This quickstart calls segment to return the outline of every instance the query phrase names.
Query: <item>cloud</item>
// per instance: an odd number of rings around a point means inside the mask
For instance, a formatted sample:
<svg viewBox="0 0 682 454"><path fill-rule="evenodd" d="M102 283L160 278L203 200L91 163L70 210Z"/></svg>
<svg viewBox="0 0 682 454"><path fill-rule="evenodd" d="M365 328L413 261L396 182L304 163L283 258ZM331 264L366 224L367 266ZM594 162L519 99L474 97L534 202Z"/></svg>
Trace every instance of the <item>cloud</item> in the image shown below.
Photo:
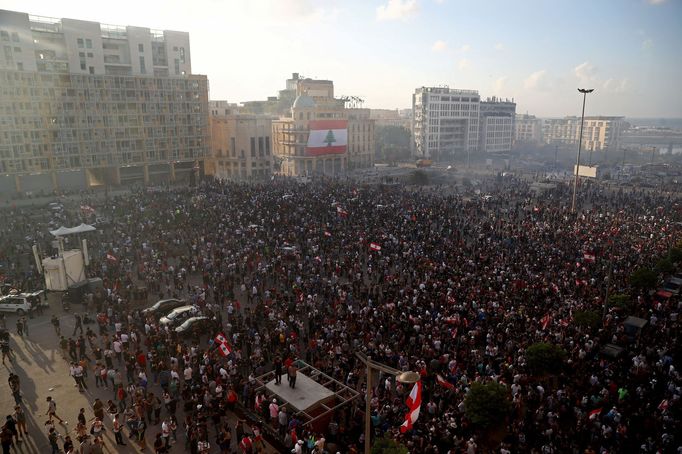
<svg viewBox="0 0 682 454"><path fill-rule="evenodd" d="M433 0L436 1L434 2L438 4L442 4L446 1L444 0Z"/></svg>
<svg viewBox="0 0 682 454"><path fill-rule="evenodd" d="M505 49L505 47L503 43L499 42L495 44L494 49L498 51L501 51Z"/></svg>
<svg viewBox="0 0 682 454"><path fill-rule="evenodd" d="M459 49L460 52L465 53L471 50L471 46L468 44L463 44Z"/></svg>
<svg viewBox="0 0 682 454"><path fill-rule="evenodd" d="M644 40L641 45L642 49L647 50L653 48L653 40L649 38L648 38Z"/></svg>
<svg viewBox="0 0 682 454"><path fill-rule="evenodd" d="M445 50L447 49L447 45L444 41L440 40L438 40L433 43L432 47L432 51L436 52L440 52Z"/></svg>
<svg viewBox="0 0 682 454"><path fill-rule="evenodd" d="M647 0L647 4L648 3L651 5L660 5L666 2L666 0Z"/></svg>
<svg viewBox="0 0 682 454"><path fill-rule="evenodd" d="M574 68L574 73L581 83L584 83L594 81L597 70L593 65L586 61L579 65Z"/></svg>
<svg viewBox="0 0 682 454"><path fill-rule="evenodd" d="M461 70L465 70L471 67L469 59L463 58L458 61L458 68Z"/></svg>
<svg viewBox="0 0 682 454"><path fill-rule="evenodd" d="M507 76L502 76L495 81L494 86L495 93L499 95L504 89L504 87L508 78Z"/></svg>
<svg viewBox="0 0 682 454"><path fill-rule="evenodd" d="M539 89L543 88L546 82L546 70L542 69L533 73L527 78L525 79L524 84L525 89Z"/></svg>
<svg viewBox="0 0 682 454"><path fill-rule="evenodd" d="M626 78L619 80L613 79L611 78L606 80L603 84L604 90L609 92L620 93L625 92L629 84L629 80Z"/></svg>
<svg viewBox="0 0 682 454"><path fill-rule="evenodd" d="M377 20L381 21L402 20L404 21L418 12L419 6L417 0L388 0L388 4L379 6L376 10L377 16Z"/></svg>

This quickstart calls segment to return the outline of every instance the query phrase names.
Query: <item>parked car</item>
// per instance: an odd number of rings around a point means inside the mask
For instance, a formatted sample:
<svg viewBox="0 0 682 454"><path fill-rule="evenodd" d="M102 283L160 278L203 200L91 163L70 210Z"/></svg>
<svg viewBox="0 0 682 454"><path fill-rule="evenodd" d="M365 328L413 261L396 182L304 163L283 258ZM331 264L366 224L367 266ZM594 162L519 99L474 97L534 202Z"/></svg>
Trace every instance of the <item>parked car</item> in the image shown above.
<svg viewBox="0 0 682 454"><path fill-rule="evenodd" d="M174 309L169 313L165 316L160 318L159 322L161 325L178 326L186 320L198 313L198 309L194 306L190 305L181 306Z"/></svg>
<svg viewBox="0 0 682 454"><path fill-rule="evenodd" d="M151 315L157 315L169 312L176 308L187 305L185 301L179 299L171 298L169 299L163 299L158 301L154 304L149 307L142 310L141 312L144 316Z"/></svg>
<svg viewBox="0 0 682 454"><path fill-rule="evenodd" d="M75 284L69 286L62 296L62 302L65 302L69 304L85 304L85 295L89 293L95 293L103 290L103 282L101 278L90 278Z"/></svg>
<svg viewBox="0 0 682 454"><path fill-rule="evenodd" d="M15 313L18 315L22 316L32 311L39 306L43 304L40 297L42 290L31 293L11 293L8 295L0 298L0 312L6 312Z"/></svg>
<svg viewBox="0 0 682 454"><path fill-rule="evenodd" d="M176 334L187 336L195 334L208 333L212 336L217 328L217 323L216 321L205 316L195 316L188 319L179 326L175 328Z"/></svg>

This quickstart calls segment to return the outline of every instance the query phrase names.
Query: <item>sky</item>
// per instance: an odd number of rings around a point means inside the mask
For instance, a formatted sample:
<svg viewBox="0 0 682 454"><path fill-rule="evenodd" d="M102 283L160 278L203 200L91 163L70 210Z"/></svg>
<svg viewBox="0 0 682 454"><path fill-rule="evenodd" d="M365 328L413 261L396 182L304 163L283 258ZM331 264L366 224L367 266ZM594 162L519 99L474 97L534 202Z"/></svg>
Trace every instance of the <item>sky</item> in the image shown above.
<svg viewBox="0 0 682 454"><path fill-rule="evenodd" d="M622 115L630 117L682 117L682 0L190 0L118 0L112 3L87 0L0 0L0 8L44 16L83 19L112 24L185 31L190 33L192 72L209 76L210 98L241 102L275 96L294 71L311 78L333 79L336 94L360 96L370 108L411 108L411 96L417 86L448 86L452 88L477 89L483 97L515 98L518 113L530 113L544 118L580 114L582 99L576 88L596 88L588 97L585 115Z"/></svg>

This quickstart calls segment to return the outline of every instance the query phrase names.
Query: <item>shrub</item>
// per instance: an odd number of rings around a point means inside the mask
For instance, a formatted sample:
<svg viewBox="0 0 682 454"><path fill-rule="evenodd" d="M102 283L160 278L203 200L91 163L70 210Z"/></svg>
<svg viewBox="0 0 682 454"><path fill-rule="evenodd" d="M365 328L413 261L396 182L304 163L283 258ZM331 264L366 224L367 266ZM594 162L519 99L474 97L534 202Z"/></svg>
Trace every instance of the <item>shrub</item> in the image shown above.
<svg viewBox="0 0 682 454"><path fill-rule="evenodd" d="M493 382L484 384L478 383L473 383L464 400L465 413L468 419L476 426L486 429L496 426L504 422L511 408L511 403L508 390L506 386Z"/></svg>

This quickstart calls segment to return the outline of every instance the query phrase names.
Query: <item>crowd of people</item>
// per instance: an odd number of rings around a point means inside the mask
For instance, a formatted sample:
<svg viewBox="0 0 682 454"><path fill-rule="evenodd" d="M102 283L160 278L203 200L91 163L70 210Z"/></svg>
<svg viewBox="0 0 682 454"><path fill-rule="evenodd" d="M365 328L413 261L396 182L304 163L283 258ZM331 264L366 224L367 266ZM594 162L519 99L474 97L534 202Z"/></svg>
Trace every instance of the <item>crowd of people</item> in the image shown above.
<svg viewBox="0 0 682 454"><path fill-rule="evenodd" d="M373 437L393 438L415 453L529 452L550 453L680 452L679 299L656 298L646 289L633 289L628 278L635 269L652 266L669 251L678 237L681 205L670 195L608 189L597 184L582 187L578 212L570 210L570 188L562 184L542 188L517 178L490 178L471 188L436 187L416 189L326 181L299 184L284 179L262 184L203 183L199 188L139 192L102 201L83 201L113 222L92 236L93 256L90 267L104 279L105 291L94 298L99 327L79 336L56 332L77 386L103 386L111 390L111 400L102 407L115 427L142 441L149 426L158 432L153 449L163 453L177 442L190 452L263 452L266 426L273 429L278 443L293 452L359 452L364 442L363 418L371 416ZM335 412L327 429L313 431L291 408L256 387L256 378L271 370L289 372L289 386L295 386L296 362L302 360L361 393L361 397ZM131 289L144 284L154 298L182 297L219 323L232 351L224 356L216 346L215 333L185 338L158 323L158 317L146 317L128 300ZM492 382L506 385L512 405L501 426L500 437L490 437L468 419L463 401L472 384ZM372 415L365 415L365 366L353 353L359 352L398 370L420 372L423 389L422 413L412 429L402 434L398 429L405 417L408 387L386 374L368 391ZM547 376L536 376L528 367L525 349L537 342L552 343L567 352L564 367ZM7 231L21 227L24 235L40 240L42 226L15 223L26 214L19 212L0 221ZM624 333L623 320L627 315L642 317L649 325L636 340ZM576 323L573 317L579 311L597 311L602 319L594 330ZM606 284L612 294L629 294L633 303L626 310L605 304ZM229 425L224 421L238 409L261 416L258 423ZM608 343L625 350L614 358L601 352ZM179 405L185 420L175 420ZM94 422L108 420L101 411Z"/></svg>

